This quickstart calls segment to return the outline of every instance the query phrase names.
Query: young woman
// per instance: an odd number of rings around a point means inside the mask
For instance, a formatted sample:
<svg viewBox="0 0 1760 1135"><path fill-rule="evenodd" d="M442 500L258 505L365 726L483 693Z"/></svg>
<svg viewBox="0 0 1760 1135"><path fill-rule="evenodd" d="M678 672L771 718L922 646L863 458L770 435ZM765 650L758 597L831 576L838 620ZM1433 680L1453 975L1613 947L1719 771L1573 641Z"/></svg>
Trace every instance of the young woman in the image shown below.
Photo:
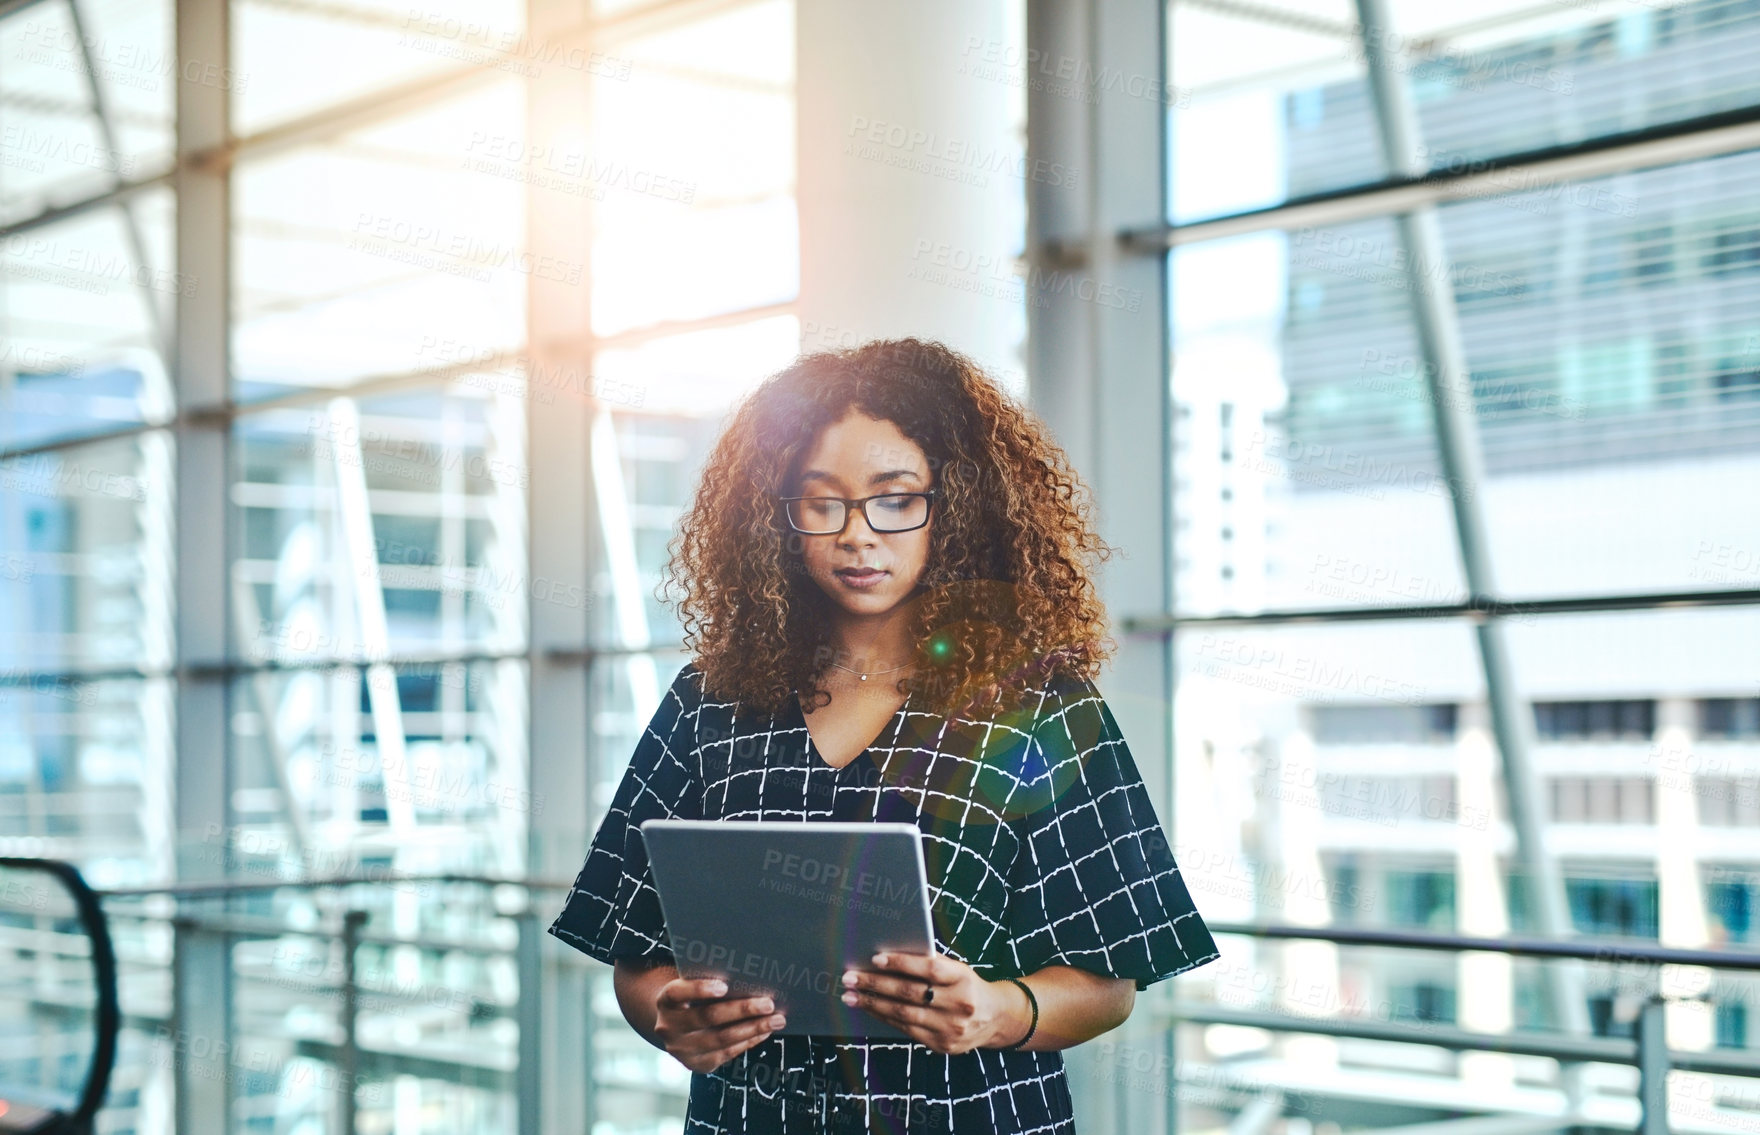
<svg viewBox="0 0 1760 1135"><path fill-rule="evenodd" d="M936 344L904 339L804 357L746 397L708 459L694 503L670 549L692 661L681 669L642 738L551 933L614 968L618 1003L633 1028L692 1069L687 1132L1074 1132L1061 1051L1122 1024L1138 989L1216 958L1118 725L1091 680L1112 648L1090 577L1092 562L1113 552L1089 528L1085 490L1044 428L965 358ZM894 1023L909 1041L772 1035L786 1021L767 997L730 997L723 982L678 977L638 826L656 816L724 820L913 822L924 832L936 953L882 955L844 976L846 1002Z"/></svg>

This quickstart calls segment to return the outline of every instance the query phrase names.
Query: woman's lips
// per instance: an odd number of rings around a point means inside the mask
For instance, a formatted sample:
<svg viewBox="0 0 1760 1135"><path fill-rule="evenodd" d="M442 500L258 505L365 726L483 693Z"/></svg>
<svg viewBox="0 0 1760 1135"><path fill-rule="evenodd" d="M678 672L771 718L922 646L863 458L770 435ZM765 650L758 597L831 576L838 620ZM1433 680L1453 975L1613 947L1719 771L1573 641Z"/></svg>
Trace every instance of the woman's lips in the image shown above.
<svg viewBox="0 0 1760 1135"><path fill-rule="evenodd" d="M883 577L889 573L878 569L839 569L834 574L848 586L863 589L872 587Z"/></svg>

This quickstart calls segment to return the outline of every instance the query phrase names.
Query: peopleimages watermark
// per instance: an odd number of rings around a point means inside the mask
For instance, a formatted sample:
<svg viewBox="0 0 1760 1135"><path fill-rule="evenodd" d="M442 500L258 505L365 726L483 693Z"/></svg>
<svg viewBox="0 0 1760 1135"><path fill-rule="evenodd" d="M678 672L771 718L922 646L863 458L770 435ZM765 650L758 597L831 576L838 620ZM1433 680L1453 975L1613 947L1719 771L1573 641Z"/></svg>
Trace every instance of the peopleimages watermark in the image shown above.
<svg viewBox="0 0 1760 1135"><path fill-rule="evenodd" d="M15 233L0 240L0 250L13 261L6 266L9 278L26 278L95 295L108 295L112 284L122 284L175 295L194 296L198 282L196 276L164 269L153 269L136 261L125 251L84 247L29 233Z"/></svg>
<svg viewBox="0 0 1760 1135"><path fill-rule="evenodd" d="M0 462L0 490L61 498L102 497L138 502L146 499L145 486L141 480L129 474L84 466L57 453L41 452Z"/></svg>
<svg viewBox="0 0 1760 1135"><path fill-rule="evenodd" d="M799 1066L785 1070L780 1063L752 1060L745 1053L710 1074L715 1078L731 1084L756 1088L746 1099L747 1116L779 1117L785 1113L798 1113L813 1127L828 1118L847 1115L868 1121L878 1117L904 1122L911 1135L926 1135L951 1131L951 1105L941 1101L932 1112L926 1097L918 1095L877 1094L870 1096L851 1095L842 1077L827 1076ZM838 1118L831 1118L830 1130L843 1130Z"/></svg>
<svg viewBox="0 0 1760 1135"><path fill-rule="evenodd" d="M1701 754L1682 746L1652 745L1644 761L1656 768L1655 779L1657 786L1673 790L1694 792L1702 800L1706 798L1719 799L1744 807L1760 806L1760 772L1756 772L1745 757L1716 751Z"/></svg>
<svg viewBox="0 0 1760 1135"><path fill-rule="evenodd" d="M332 738L318 744L317 754L325 763L325 769L316 778L329 786L353 787L379 779L385 799L409 802L413 808L450 815L475 808L485 810L500 809L537 817L543 812L544 798L519 785L457 769L447 772L437 761L419 760L407 749L401 756L349 746L338 746Z"/></svg>
<svg viewBox="0 0 1760 1135"><path fill-rule="evenodd" d="M1703 583L1738 583L1753 588L1760 579L1760 551L1723 541L1699 540L1687 572L1689 577Z"/></svg>
<svg viewBox="0 0 1760 1135"><path fill-rule="evenodd" d="M49 160L88 167L130 178L135 172L137 162L134 157L68 134L33 129L19 122L0 126L0 165L35 172L45 171Z"/></svg>
<svg viewBox="0 0 1760 1135"><path fill-rule="evenodd" d="M1281 896L1328 902L1334 909L1347 908L1361 913L1376 909L1377 893L1356 883L1324 874L1293 870L1287 867L1243 858L1242 853L1192 844L1175 843L1170 849L1179 866L1181 877L1193 893L1252 901ZM1150 841L1151 846L1166 847L1163 836Z"/></svg>
<svg viewBox="0 0 1760 1135"><path fill-rule="evenodd" d="M761 870L765 876L758 881L761 888L848 910L860 910L895 918L919 892L916 880L898 881L877 873L853 869L844 863L806 857L772 848L766 852Z"/></svg>
<svg viewBox="0 0 1760 1135"><path fill-rule="evenodd" d="M556 392L638 408L645 404L647 387L631 381L596 376L582 367L562 363L546 366L521 357L504 366L496 365L506 358L506 351L483 347L452 338L429 334L423 335L414 353L418 358L431 358L450 368L478 366L448 380L496 393L525 398L539 405L554 404Z"/></svg>
<svg viewBox="0 0 1760 1135"><path fill-rule="evenodd" d="M1466 54L1452 51L1432 53L1429 36L1407 35L1386 27L1354 24L1348 41L1351 58L1356 62L1366 62L1371 45L1375 47L1394 70L1431 82L1440 82L1463 89L1476 90L1495 80L1557 94L1570 94L1575 88L1575 76L1525 59L1500 57L1489 52Z"/></svg>
<svg viewBox="0 0 1760 1135"><path fill-rule="evenodd" d="M581 149L527 144L520 136L474 131L467 145L463 168L598 201L605 200L609 188L689 205L695 198L697 183L620 162L595 159Z"/></svg>
<svg viewBox="0 0 1760 1135"><path fill-rule="evenodd" d="M345 877L354 881L371 882L391 891L427 897L435 890L429 881L398 880L388 865L364 862L352 851L332 851L298 846L288 834L240 825L224 826L217 823L206 824L201 846L191 851L190 858L225 868L229 874L261 876L273 880Z"/></svg>
<svg viewBox="0 0 1760 1135"><path fill-rule="evenodd" d="M827 994L842 988L839 974L795 961L785 964L776 958L704 940L680 936L675 933L670 938L674 959L716 973L747 978L758 984L778 991L795 989Z"/></svg>
<svg viewBox="0 0 1760 1135"><path fill-rule="evenodd" d="M1234 1067L1175 1059L1161 1045L1137 1045L1109 1040L1096 1041L1098 1059L1092 1073L1096 1079L1141 1093L1177 1098L1188 1105L1238 1109L1253 1098L1271 1090L1278 1093L1283 1114L1308 1112L1313 1105L1305 1095Z"/></svg>
<svg viewBox="0 0 1760 1135"><path fill-rule="evenodd" d="M333 459L387 475L410 479L414 469L452 470L462 466L465 476L475 480L490 480L510 486L529 487L530 471L521 464L492 456L480 448L444 445L410 437L397 437L385 431L358 428L321 413L310 418L306 431L309 437L309 451L315 459Z"/></svg>
<svg viewBox="0 0 1760 1135"><path fill-rule="evenodd" d="M843 145L845 155L981 187L987 186L992 173L1060 188L1074 188L1079 173L1074 167L1040 158L1029 158L1015 146L985 146L930 130L853 115Z"/></svg>
<svg viewBox="0 0 1760 1135"><path fill-rule="evenodd" d="M1097 67L1080 57L1048 52L999 40L968 36L957 73L1094 105L1103 93L1148 100L1183 109L1191 105L1191 90L1165 83L1161 78L1104 66Z"/></svg>
<svg viewBox="0 0 1760 1135"><path fill-rule="evenodd" d="M1341 491L1358 491L1377 499L1383 499L1372 485L1379 484L1424 495L1471 500L1475 487L1471 482L1449 478L1412 463L1379 459L1375 455L1311 441L1300 441L1275 431L1256 430L1249 436L1244 452L1236 457L1236 465L1271 475L1281 475L1292 481L1306 481Z"/></svg>
<svg viewBox="0 0 1760 1135"><path fill-rule="evenodd" d="M1262 773L1261 797L1321 811L1328 816L1353 819L1394 828L1407 816L1434 822L1446 822L1483 831L1488 828L1492 818L1490 809L1461 804L1448 792L1426 792L1411 786L1408 778L1366 776L1318 769L1313 764L1267 758Z"/></svg>
<svg viewBox="0 0 1760 1135"><path fill-rule="evenodd" d="M1425 1023L1420 1006L1415 1000L1407 1000L1403 992L1393 996L1373 997L1357 992L1342 992L1338 982L1325 975L1306 971L1274 973L1248 963L1228 964L1226 959L1210 968L1217 1003L1233 1007L1257 1007L1272 1004L1303 1010L1306 1015Z"/></svg>
<svg viewBox="0 0 1760 1135"><path fill-rule="evenodd" d="M1438 371L1431 363L1414 355L1397 355L1366 347L1355 386L1383 394L1390 394L1435 406L1445 405L1462 412L1475 412L1480 404L1520 407L1523 412L1580 421L1587 418L1587 406L1582 400L1565 398L1538 385L1504 382L1479 384L1470 375L1446 376L1437 382Z"/></svg>
<svg viewBox="0 0 1760 1135"><path fill-rule="evenodd" d="M44 674L16 669L0 671L0 701L20 692L39 697L45 697L87 707L96 705L98 701L95 685L88 681L80 681L61 675Z"/></svg>
<svg viewBox="0 0 1760 1135"><path fill-rule="evenodd" d="M576 285L584 276L583 264L532 252L437 225L407 221L385 214L360 212L345 245L347 249L445 273L461 275L484 283L492 280L490 269L507 269L524 275Z"/></svg>
<svg viewBox="0 0 1760 1135"><path fill-rule="evenodd" d="M1194 669L1211 677L1288 694L1326 701L1336 692L1404 704L1420 704L1424 699L1424 686L1363 671L1353 665L1299 653L1269 642L1206 633L1200 637Z"/></svg>
<svg viewBox="0 0 1760 1135"><path fill-rule="evenodd" d="M125 42L115 42L91 33L77 36L72 28L56 23L33 21L25 23L15 51L16 58L35 64L82 75L87 74L87 63L111 85L157 92L160 79L176 78L191 84L242 93L248 83L248 74L190 57L180 61L173 47L155 49Z"/></svg>
<svg viewBox="0 0 1760 1135"><path fill-rule="evenodd" d="M0 339L0 364L4 364L16 371L27 371L37 375L64 378L78 377L88 369L88 362L73 355L10 339Z"/></svg>
<svg viewBox="0 0 1760 1135"><path fill-rule="evenodd" d="M1060 296L1129 312L1140 311L1144 296L1140 289L1124 287L1023 262L1012 256L984 252L919 237L913 244L912 260L917 262L907 277L1019 303L1030 298L1034 307L1048 307L1050 297Z"/></svg>
<svg viewBox="0 0 1760 1135"><path fill-rule="evenodd" d="M286 1054L286 1045L273 1045L257 1040L230 1041L160 1025L155 1029L148 1062L161 1066L169 1066L184 1075L200 1079L231 1081L243 1076L260 1076L276 1080L284 1091L314 1089L322 1091L353 1094L360 1102L373 1106L384 1103L384 1081L369 1080L364 1073L349 1074L317 1060Z"/></svg>
<svg viewBox="0 0 1760 1135"><path fill-rule="evenodd" d="M1422 604L1458 604L1464 600L1462 589L1452 580L1434 576L1419 575L1400 568L1318 552L1302 590L1327 597L1356 601L1372 598L1387 598Z"/></svg>
<svg viewBox="0 0 1760 1135"><path fill-rule="evenodd" d="M413 1010L442 1009L467 1014L484 1001L469 990L437 983L412 981L398 973L395 962L359 965L354 973L360 1010L402 1016ZM273 971L279 979L253 974L252 986L268 984L304 990L315 982L339 982L346 976L341 954L325 950L314 950L307 944L278 941L272 954Z"/></svg>
<svg viewBox="0 0 1760 1135"><path fill-rule="evenodd" d="M1526 281L1509 273L1443 259L1432 262L1412 255L1406 248L1384 239L1353 235L1333 229L1304 226L1297 231L1292 244L1291 264L1396 289L1431 294L1433 289L1444 287L1502 297L1520 294L1526 287Z"/></svg>
<svg viewBox="0 0 1760 1135"><path fill-rule="evenodd" d="M1537 215L1548 215L1553 204L1560 202L1587 210L1625 217L1636 216L1637 198L1615 192L1598 183L1547 178L1530 169L1512 169L1501 167L1493 159L1472 157L1455 151L1435 148L1420 143L1415 146L1416 156L1423 160L1432 173L1448 173L1474 179L1464 197L1493 197L1506 207Z"/></svg>
<svg viewBox="0 0 1760 1135"><path fill-rule="evenodd" d="M32 911L41 912L48 909L50 890L48 886L36 880L23 875L8 874L0 877L0 908L10 912Z"/></svg>
<svg viewBox="0 0 1760 1135"><path fill-rule="evenodd" d="M531 77L539 76L543 66L549 65L619 81L628 81L634 65L630 59L611 56L563 40L536 38L524 32L502 29L486 22L461 19L448 13L428 11L412 7L407 9L397 45L481 66L490 65L496 69Z"/></svg>

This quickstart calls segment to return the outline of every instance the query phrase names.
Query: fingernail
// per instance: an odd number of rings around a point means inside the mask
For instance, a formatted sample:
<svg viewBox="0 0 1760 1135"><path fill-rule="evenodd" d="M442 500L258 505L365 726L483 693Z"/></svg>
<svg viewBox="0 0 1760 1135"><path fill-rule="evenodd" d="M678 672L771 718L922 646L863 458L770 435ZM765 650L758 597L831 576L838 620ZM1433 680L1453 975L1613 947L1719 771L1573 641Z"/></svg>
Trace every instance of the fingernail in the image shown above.
<svg viewBox="0 0 1760 1135"><path fill-rule="evenodd" d="M712 994L719 995L726 993L728 988L725 982L720 980L713 980L709 983L708 987Z"/></svg>
<svg viewBox="0 0 1760 1135"><path fill-rule="evenodd" d="M851 992L847 992L842 995L842 1000L846 1005L855 1006L859 999L855 993Z"/></svg>
<svg viewBox="0 0 1760 1135"><path fill-rule="evenodd" d="M766 1013L771 1011L774 1007L774 1002L769 998L762 998L757 1002L756 1011L760 1013Z"/></svg>
<svg viewBox="0 0 1760 1135"><path fill-rule="evenodd" d="M886 964L887 956L885 953L879 953L873 956L873 963L878 967L882 967Z"/></svg>
<svg viewBox="0 0 1760 1135"><path fill-rule="evenodd" d="M847 987L854 988L858 982L857 976L853 971L845 973L842 980L842 984Z"/></svg>
<svg viewBox="0 0 1760 1135"><path fill-rule="evenodd" d="M778 1014L770 1018L768 1022L769 1027L773 1029L778 1029L782 1027L786 1024L786 1018L782 1015Z"/></svg>

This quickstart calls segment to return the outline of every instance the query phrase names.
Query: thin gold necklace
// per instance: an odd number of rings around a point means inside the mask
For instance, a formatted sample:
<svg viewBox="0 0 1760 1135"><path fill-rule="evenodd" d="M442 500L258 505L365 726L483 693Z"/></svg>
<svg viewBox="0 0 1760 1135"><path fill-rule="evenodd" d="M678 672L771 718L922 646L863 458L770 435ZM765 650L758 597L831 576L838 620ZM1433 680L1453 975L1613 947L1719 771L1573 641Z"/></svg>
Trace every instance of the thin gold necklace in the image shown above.
<svg viewBox="0 0 1760 1135"><path fill-rule="evenodd" d="M887 670L873 671L865 673L849 667L834 662L833 660L832 665L853 673L857 673L862 681L866 681L870 673L877 674L883 674L898 670L913 664L911 661L891 668Z"/></svg>

